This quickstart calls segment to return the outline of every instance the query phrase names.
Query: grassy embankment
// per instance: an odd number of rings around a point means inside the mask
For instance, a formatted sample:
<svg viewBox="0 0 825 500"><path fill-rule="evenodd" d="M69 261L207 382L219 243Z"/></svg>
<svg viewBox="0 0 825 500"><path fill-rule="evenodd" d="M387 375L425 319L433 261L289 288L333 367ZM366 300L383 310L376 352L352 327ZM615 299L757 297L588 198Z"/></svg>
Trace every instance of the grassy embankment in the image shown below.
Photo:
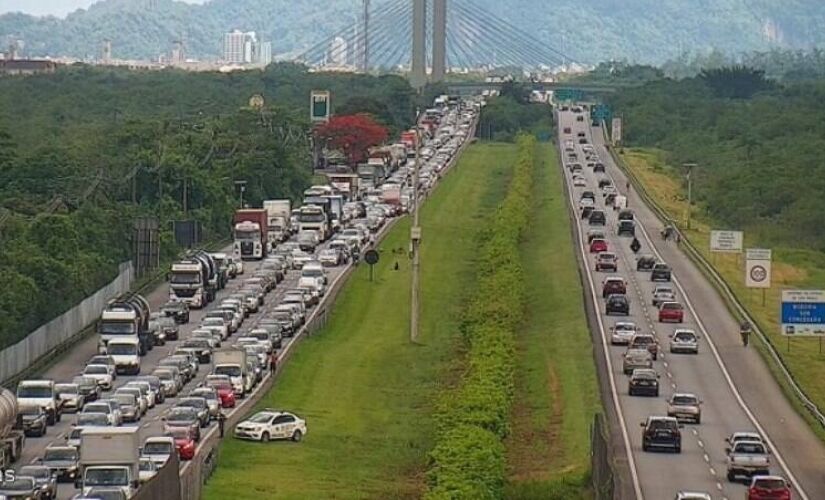
<svg viewBox="0 0 825 500"><path fill-rule="evenodd" d="M804 390L821 407L825 407L825 386L821 382L825 376L825 353L820 353L817 339L791 339L790 344L780 334L779 313L782 288L819 289L825 288L825 254L813 251L793 248L773 248L772 261L772 288L766 291L764 305L761 291L746 288L744 282L744 257L730 254L710 254L710 228L721 229L700 208L693 207L691 229L686 231L684 223L688 207L686 195L678 173L673 167L665 164L662 152L654 149L626 149L622 156L627 166L644 185L647 191L668 214L677 221L697 248L712 264L723 277L769 337ZM757 247L760 243L745 233L745 248ZM825 434L817 423L813 428L825 440ZM805 418L809 418L808 411L801 410ZM780 376L778 380L785 386L784 378ZM771 364L771 369L777 374L777 368ZM791 401L801 409L795 398ZM755 343L763 349L761 343Z"/></svg>
<svg viewBox="0 0 825 500"><path fill-rule="evenodd" d="M515 158L515 145L473 145L422 209L422 345L411 345L408 340L409 294L409 263L406 253L410 221L401 221L381 244L382 258L375 270L375 283L369 283L367 266L361 266L340 296L327 327L302 343L272 390L258 406L290 409L308 419L309 432L302 444L276 443L264 445L227 439L220 451L219 467L206 488L206 499L305 498L419 498L425 489L423 471L433 438L433 402L444 384L455 375L450 372L456 351L459 324L464 300L473 288L477 227L503 197ZM402 249L402 254L394 254L392 249ZM397 260L401 270L392 270Z"/></svg>
<svg viewBox="0 0 825 500"><path fill-rule="evenodd" d="M540 144L536 156L540 163L533 189L530 226L522 243L522 256L527 289L527 300L524 327L517 336L517 362L516 391L512 421L512 433L507 441L508 483L507 498L550 498L569 499L587 497L587 477L590 465L590 425L600 406L590 335L583 313L584 306L560 171L552 144Z"/></svg>

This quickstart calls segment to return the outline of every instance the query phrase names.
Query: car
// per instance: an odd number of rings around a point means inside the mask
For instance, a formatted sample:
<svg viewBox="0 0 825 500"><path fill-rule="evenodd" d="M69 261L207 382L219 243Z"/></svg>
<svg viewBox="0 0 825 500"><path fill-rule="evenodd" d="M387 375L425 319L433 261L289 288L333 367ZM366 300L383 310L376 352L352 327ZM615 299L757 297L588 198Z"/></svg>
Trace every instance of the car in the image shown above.
<svg viewBox="0 0 825 500"><path fill-rule="evenodd" d="M623 355L622 370L625 375L631 375L635 369L643 368L650 369L653 367L653 361L652 356L647 349L628 349Z"/></svg>
<svg viewBox="0 0 825 500"><path fill-rule="evenodd" d="M576 117L577 122L582 122L584 121L584 117L580 115Z"/></svg>
<svg viewBox="0 0 825 500"><path fill-rule="evenodd" d="M210 387L199 387L192 390L189 394L189 396L202 398L206 401L210 419L217 419L220 413L221 403L217 391Z"/></svg>
<svg viewBox="0 0 825 500"><path fill-rule="evenodd" d="M111 398L118 402L121 414L122 422L137 422L141 417L140 407L137 398L132 394L123 392L119 389Z"/></svg>
<svg viewBox="0 0 825 500"><path fill-rule="evenodd" d="M582 202L587 199L588 199L593 203L590 203L591 207L595 202L596 198L594 192L590 190L586 190L581 192L580 199L580 207Z"/></svg>
<svg viewBox="0 0 825 500"><path fill-rule="evenodd" d="M117 375L116 362L112 356L103 354L99 354L94 356L86 363L87 365L100 364L106 365L109 369L113 377L113 379L117 379Z"/></svg>
<svg viewBox="0 0 825 500"><path fill-rule="evenodd" d="M701 408L702 402L695 394L689 393L674 393L668 401L667 408L667 415L673 417L680 421L689 421L700 425L702 412Z"/></svg>
<svg viewBox="0 0 825 500"><path fill-rule="evenodd" d="M651 270L651 281L667 281L667 282L671 281L672 275L672 271L669 265L663 262L657 262Z"/></svg>
<svg viewBox="0 0 825 500"><path fill-rule="evenodd" d="M751 481L748 487L747 494L747 500L791 500L791 486L785 479L779 476L759 475L751 478Z"/></svg>
<svg viewBox="0 0 825 500"><path fill-rule="evenodd" d="M163 467L176 449L176 445L173 437L167 436L154 436L146 439L140 451L140 458L152 460L158 468Z"/></svg>
<svg viewBox="0 0 825 500"><path fill-rule="evenodd" d="M208 378L205 383L205 386L213 388L217 392L222 408L234 408L236 404L236 400L233 388L229 377L225 377L214 375L213 378Z"/></svg>
<svg viewBox="0 0 825 500"><path fill-rule="evenodd" d="M611 344L616 345L625 345L629 344L634 335L638 333L639 329L634 322L620 321L614 324L610 329L611 340Z"/></svg>
<svg viewBox="0 0 825 500"><path fill-rule="evenodd" d="M598 272L603 272L610 271L615 272L618 270L617 263L618 260L616 254L609 252L604 252L597 254L595 269Z"/></svg>
<svg viewBox="0 0 825 500"><path fill-rule="evenodd" d="M620 221L634 221L635 219L635 215L632 209L623 209L618 212L617 219Z"/></svg>
<svg viewBox="0 0 825 500"><path fill-rule="evenodd" d="M671 322L682 323L684 318L684 309L680 302L672 301L661 302L659 306L658 319L659 322Z"/></svg>
<svg viewBox="0 0 825 500"><path fill-rule="evenodd" d="M604 252L608 251L608 245L605 239L598 238L594 238L589 245L589 249L590 253L597 253Z"/></svg>
<svg viewBox="0 0 825 500"><path fill-rule="evenodd" d="M11 479L0 482L0 498L5 499L9 499L32 500L41 498L37 492L36 481L34 477L18 476Z"/></svg>
<svg viewBox="0 0 825 500"><path fill-rule="evenodd" d="M581 216L582 220L587 219L589 219L590 214L594 211L595 207L591 204L587 205L585 205L581 207Z"/></svg>
<svg viewBox="0 0 825 500"><path fill-rule="evenodd" d="M322 250L319 254L319 260L324 266L335 267L341 265L342 261L342 256L340 251L334 248L327 248Z"/></svg>
<svg viewBox="0 0 825 500"><path fill-rule="evenodd" d="M657 397L659 396L659 376L654 369L641 368L633 370L628 381L628 394L631 396L643 395Z"/></svg>
<svg viewBox="0 0 825 500"><path fill-rule="evenodd" d="M770 469L769 450L763 441L759 440L747 441L749 440L740 440L728 446L725 450L727 455L727 479L732 482L741 477L750 478L754 476L765 475L770 474Z"/></svg>
<svg viewBox="0 0 825 500"><path fill-rule="evenodd" d="M147 380L132 380L122 387L124 389L137 389L145 402L145 408L148 409L153 408L158 402L158 395L159 387L156 389ZM159 385L159 381L156 383Z"/></svg>
<svg viewBox="0 0 825 500"><path fill-rule="evenodd" d="M613 294L607 297L605 307L605 314L609 315L613 314L630 315L630 305L629 301L625 295Z"/></svg>
<svg viewBox="0 0 825 500"><path fill-rule="evenodd" d="M264 409L238 424L235 428L234 434L236 438L257 440L266 443L272 439L290 439L294 441L300 441L307 432L306 422L295 414L271 409Z"/></svg>
<svg viewBox="0 0 825 500"><path fill-rule="evenodd" d="M673 500L713 500L709 493L693 491L682 490L677 492L676 496Z"/></svg>
<svg viewBox="0 0 825 500"><path fill-rule="evenodd" d="M35 481L35 486L39 493L41 499L53 499L57 497L57 477L53 475L49 467L42 465L25 465L18 470L17 477L32 477Z"/></svg>
<svg viewBox="0 0 825 500"><path fill-rule="evenodd" d="M740 441L757 441L764 442L764 441L759 433L750 431L738 431L733 433L724 440L728 445L732 445Z"/></svg>
<svg viewBox="0 0 825 500"><path fill-rule="evenodd" d="M123 418L120 407L120 404L116 401L107 398L85 405L81 413L105 413L109 419L112 426L120 426L123 422Z"/></svg>
<svg viewBox="0 0 825 500"><path fill-rule="evenodd" d="M62 407L64 412L77 412L81 410L85 401L85 396L81 393L80 386L74 383L57 383L55 386L55 392L62 401L63 403Z"/></svg>
<svg viewBox="0 0 825 500"><path fill-rule="evenodd" d="M110 487L96 486L88 489L87 493L72 497L72 500L128 500L128 497L125 491L119 487Z"/></svg>
<svg viewBox="0 0 825 500"><path fill-rule="evenodd" d="M190 312L188 304L186 302L178 301L169 301L161 307L160 312L167 316L172 318L178 324L188 324L190 317ZM176 338L168 340L177 340Z"/></svg>
<svg viewBox="0 0 825 500"><path fill-rule="evenodd" d="M205 427L209 424L210 418L210 412L208 402L204 397L196 396L188 396L182 398L175 404L174 408L191 408L196 410L201 427Z"/></svg>
<svg viewBox="0 0 825 500"><path fill-rule="evenodd" d="M594 210L589 214L588 220L589 226L602 226L606 225L606 216L604 210Z"/></svg>
<svg viewBox="0 0 825 500"><path fill-rule="evenodd" d="M654 361L658 359L658 343L654 335L650 334L637 333L630 341L629 348L647 349L650 353Z"/></svg>
<svg viewBox="0 0 825 500"><path fill-rule="evenodd" d="M646 452L655 449L668 449L681 454L681 426L675 418L663 416L649 416L646 420L639 425L643 428L642 441L642 449Z"/></svg>
<svg viewBox="0 0 825 500"><path fill-rule="evenodd" d="M617 236L626 236L635 237L635 222L631 220L622 220L618 222L617 229Z"/></svg>
<svg viewBox="0 0 825 500"><path fill-rule="evenodd" d="M113 372L107 365L99 364L88 364L82 373L82 376L92 378L96 380L98 384L104 391L112 389L114 377Z"/></svg>
<svg viewBox="0 0 825 500"><path fill-rule="evenodd" d="M594 165L593 169L594 173L605 173L605 166L603 163L597 162Z"/></svg>
<svg viewBox="0 0 825 500"><path fill-rule="evenodd" d="M698 354L698 343L699 337L693 330L687 329L677 329L671 336L670 345L669 349L671 353L675 353Z"/></svg>
<svg viewBox="0 0 825 500"><path fill-rule="evenodd" d="M564 127L563 129L563 133L566 134L571 134L571 128L569 127Z"/></svg>
<svg viewBox="0 0 825 500"><path fill-rule="evenodd" d="M627 289L626 281L621 277L615 276L611 276L604 279L602 283L602 298L606 298L612 295L626 295Z"/></svg>
<svg viewBox="0 0 825 500"><path fill-rule="evenodd" d="M674 290L669 286L660 285L655 287L652 293L652 300L651 302L653 306L658 308L661 303L666 302L672 302L676 300L676 296Z"/></svg>
<svg viewBox="0 0 825 500"><path fill-rule="evenodd" d="M158 474L158 467L156 463L150 459L144 458L139 459L139 483L146 483Z"/></svg>
<svg viewBox="0 0 825 500"><path fill-rule="evenodd" d="M51 474L54 475L58 482L74 482L78 475L79 467L79 453L78 449L72 446L67 446L55 445L46 447L43 457L38 459L37 463L48 468Z"/></svg>
<svg viewBox="0 0 825 500"><path fill-rule="evenodd" d="M200 438L201 417L197 409L189 407L174 407L169 409L162 419L164 423L163 428L163 432L167 434L174 429L182 428L190 430L195 440L198 441Z"/></svg>
<svg viewBox="0 0 825 500"><path fill-rule="evenodd" d="M652 271L653 268L657 261L655 256L648 254L641 254L636 259L636 271Z"/></svg>
<svg viewBox="0 0 825 500"><path fill-rule="evenodd" d="M179 427L167 429L165 433L167 437L171 437L174 441L175 448L181 460L192 460L195 455L197 446L195 434L191 429Z"/></svg>
<svg viewBox="0 0 825 500"><path fill-rule="evenodd" d="M588 246L595 239L606 239L605 231L601 229L589 229L586 234L587 236L587 240Z"/></svg>
<svg viewBox="0 0 825 500"><path fill-rule="evenodd" d="M586 187L587 183L585 179L581 177L577 177L573 179L573 186L576 187Z"/></svg>
<svg viewBox="0 0 825 500"><path fill-rule="evenodd" d="M617 195L618 194L614 192L604 193L604 205L613 207L615 203Z"/></svg>
<svg viewBox="0 0 825 500"><path fill-rule="evenodd" d="M46 434L48 425L48 416L44 409L38 406L21 406L18 411L18 422L23 431L26 436L42 437Z"/></svg>

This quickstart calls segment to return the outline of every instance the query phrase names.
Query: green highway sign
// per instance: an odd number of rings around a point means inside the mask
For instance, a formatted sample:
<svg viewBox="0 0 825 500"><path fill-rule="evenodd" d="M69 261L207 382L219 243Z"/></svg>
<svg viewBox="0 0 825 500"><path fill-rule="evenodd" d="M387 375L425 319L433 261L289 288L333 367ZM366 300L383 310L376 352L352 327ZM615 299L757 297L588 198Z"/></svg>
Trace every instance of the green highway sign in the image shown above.
<svg viewBox="0 0 825 500"><path fill-rule="evenodd" d="M553 91L554 100L557 102L565 101L569 101L574 102L583 100L583 96L584 94L582 90L570 88L561 88Z"/></svg>
<svg viewBox="0 0 825 500"><path fill-rule="evenodd" d="M612 115L612 110L608 105L604 104L597 104L592 106L590 114L592 122L599 123L603 121L610 122Z"/></svg>

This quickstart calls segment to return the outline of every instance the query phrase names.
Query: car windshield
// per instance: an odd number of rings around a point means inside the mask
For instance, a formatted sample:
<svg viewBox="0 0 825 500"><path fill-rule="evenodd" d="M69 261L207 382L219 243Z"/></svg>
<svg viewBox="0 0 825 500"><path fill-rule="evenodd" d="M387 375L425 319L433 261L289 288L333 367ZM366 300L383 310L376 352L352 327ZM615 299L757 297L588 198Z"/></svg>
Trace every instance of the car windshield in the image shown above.
<svg viewBox="0 0 825 500"><path fill-rule="evenodd" d="M654 430L675 430L678 428L678 424L674 421L668 420L652 420L650 423L650 428Z"/></svg>
<svg viewBox="0 0 825 500"><path fill-rule="evenodd" d="M130 321L109 321L100 322L99 333L107 335L127 335L135 333L135 325Z"/></svg>
<svg viewBox="0 0 825 500"><path fill-rule="evenodd" d="M101 425L105 426L108 425L108 416L101 410L97 410L94 414L86 413L81 414L77 419L76 426L92 425ZM76 429L78 432L78 438L80 429ZM84 412L87 410L84 407Z"/></svg>
<svg viewBox="0 0 825 500"><path fill-rule="evenodd" d="M187 398L180 400L177 404L178 407L201 408L204 406L204 401L199 398Z"/></svg>
<svg viewBox="0 0 825 500"><path fill-rule="evenodd" d="M655 342L654 338L649 336L638 336L633 339L633 344L636 345L644 345L651 344Z"/></svg>
<svg viewBox="0 0 825 500"><path fill-rule="evenodd" d="M27 415L29 416L34 415L38 415L42 413L42 411L39 407L35 406L20 406L18 413L22 415Z"/></svg>
<svg viewBox="0 0 825 500"><path fill-rule="evenodd" d="M208 381L207 385L216 389L217 390L230 390L233 388L232 387L230 382L220 381Z"/></svg>
<svg viewBox="0 0 825 500"><path fill-rule="evenodd" d="M108 368L103 365L90 365L85 368L84 373L86 374L90 374L94 375L99 374L108 374Z"/></svg>
<svg viewBox="0 0 825 500"><path fill-rule="evenodd" d="M217 375L227 375L231 377L237 377L241 375L241 371L240 367L233 365L224 365L222 366L216 366L213 372Z"/></svg>
<svg viewBox="0 0 825 500"><path fill-rule="evenodd" d="M107 351L112 355L133 355L137 354L138 350L136 344L114 344L110 343L107 347Z"/></svg>
<svg viewBox="0 0 825 500"><path fill-rule="evenodd" d="M139 464L139 467L141 471L155 471L157 467L153 464L155 463L150 460L141 460Z"/></svg>
<svg viewBox="0 0 825 500"><path fill-rule="evenodd" d="M695 339L695 335L689 332L677 332L675 335L675 339L683 341L692 341Z"/></svg>
<svg viewBox="0 0 825 500"><path fill-rule="evenodd" d="M75 448L71 447L65 448L46 448L44 455L44 461L72 461L78 459L78 452Z"/></svg>
<svg viewBox="0 0 825 500"><path fill-rule="evenodd" d="M55 384L55 392L58 394L77 394L80 388L75 384Z"/></svg>
<svg viewBox="0 0 825 500"><path fill-rule="evenodd" d="M777 478L761 478L754 480L753 486L759 488L767 490L783 490L786 488L785 481L781 479Z"/></svg>
<svg viewBox="0 0 825 500"><path fill-rule="evenodd" d="M672 403L676 405L694 405L698 403L697 399L691 396L687 396L675 395L672 399Z"/></svg>
<svg viewBox="0 0 825 500"><path fill-rule="evenodd" d="M144 445L142 454L147 455L167 455L172 453L172 447L171 443L165 442L149 442ZM186 431L179 431L184 433L188 431ZM170 430L170 435L172 432Z"/></svg>
<svg viewBox="0 0 825 500"><path fill-rule="evenodd" d="M84 406L83 411L85 413L103 413L107 414L110 413L111 409L109 405L105 403L92 403Z"/></svg>
<svg viewBox="0 0 825 500"><path fill-rule="evenodd" d="M182 272L178 271L172 273L170 281L173 284L181 284L185 285L196 284L200 283L201 279L201 274L197 272Z"/></svg>
<svg viewBox="0 0 825 500"><path fill-rule="evenodd" d="M268 413L259 413L254 415L248 419L248 422L255 423L265 423L269 422L272 418L272 414Z"/></svg>
<svg viewBox="0 0 825 500"><path fill-rule="evenodd" d="M129 485L128 468L105 468L97 469L94 468L86 470L83 482L84 486L112 486Z"/></svg>
<svg viewBox="0 0 825 500"><path fill-rule="evenodd" d="M190 437L189 430L184 428L179 429L168 429L167 435L176 439L189 439ZM167 450L163 453L169 453Z"/></svg>
<svg viewBox="0 0 825 500"><path fill-rule="evenodd" d="M197 413L193 408L183 407L176 407L171 409L170 408L167 418L168 420L177 421L186 421L193 420L197 418Z"/></svg>
<svg viewBox="0 0 825 500"><path fill-rule="evenodd" d="M47 386L19 386L17 392L17 398L50 398L53 396L51 387Z"/></svg>
<svg viewBox="0 0 825 500"><path fill-rule="evenodd" d="M750 454L764 454L765 450L762 443L754 442L740 442L735 445L735 453Z"/></svg>
<svg viewBox="0 0 825 500"><path fill-rule="evenodd" d="M223 326L224 324L224 319L220 318L217 318L211 317L209 318L205 318L202 323L207 326Z"/></svg>
<svg viewBox="0 0 825 500"><path fill-rule="evenodd" d="M672 310L681 310L682 308L681 304L677 303L664 303L663 305L663 309Z"/></svg>

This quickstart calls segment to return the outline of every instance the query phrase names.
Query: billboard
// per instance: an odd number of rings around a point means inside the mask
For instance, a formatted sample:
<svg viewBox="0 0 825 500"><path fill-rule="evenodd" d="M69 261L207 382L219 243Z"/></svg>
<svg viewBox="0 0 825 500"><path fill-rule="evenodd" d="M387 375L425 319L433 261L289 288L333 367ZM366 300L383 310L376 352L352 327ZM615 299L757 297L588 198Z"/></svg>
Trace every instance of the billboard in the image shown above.
<svg viewBox="0 0 825 500"><path fill-rule="evenodd" d="M330 91L311 91L311 98L310 106L311 116L311 121L316 122L325 122L329 120L330 114Z"/></svg>

